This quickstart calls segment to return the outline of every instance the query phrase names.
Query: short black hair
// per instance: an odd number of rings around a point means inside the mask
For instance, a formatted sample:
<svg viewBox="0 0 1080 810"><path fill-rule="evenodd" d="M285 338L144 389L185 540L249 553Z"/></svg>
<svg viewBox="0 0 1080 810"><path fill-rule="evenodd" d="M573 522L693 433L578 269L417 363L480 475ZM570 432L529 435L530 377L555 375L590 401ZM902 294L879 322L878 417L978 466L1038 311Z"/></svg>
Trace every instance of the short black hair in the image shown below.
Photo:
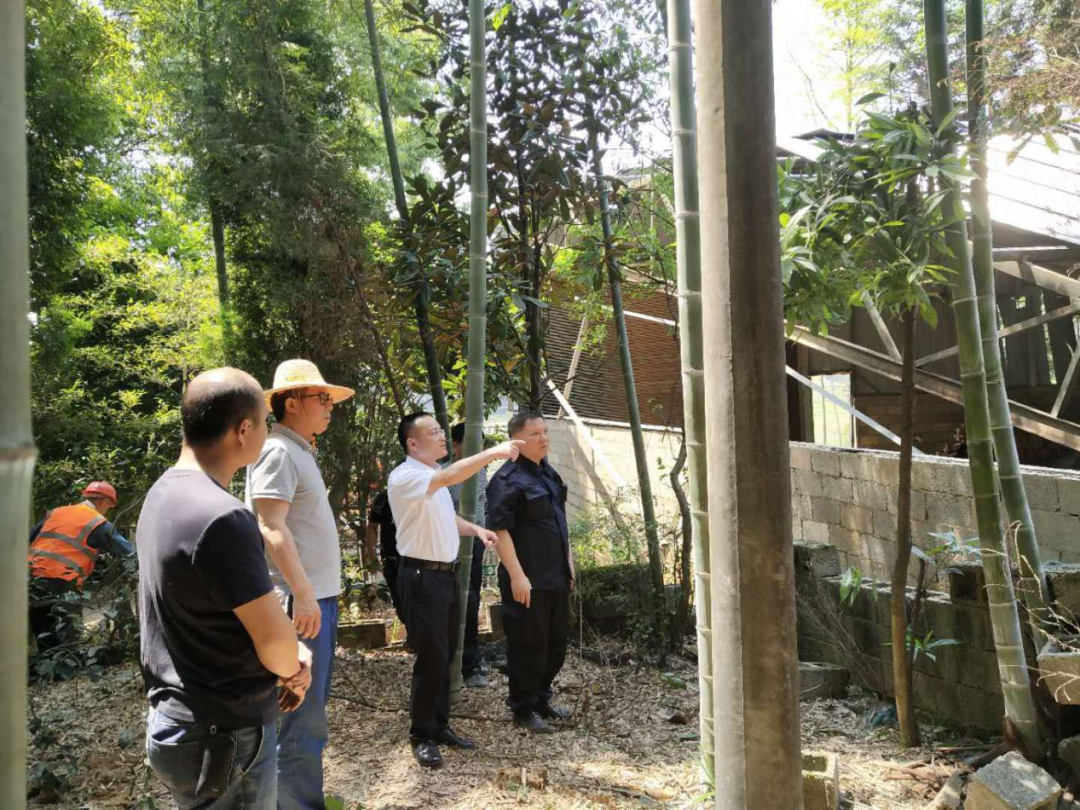
<svg viewBox="0 0 1080 810"><path fill-rule="evenodd" d="M281 422L284 418L286 414L286 403L290 398L294 398L297 394L299 390L290 390L273 394L270 399L270 407L276 421Z"/></svg>
<svg viewBox="0 0 1080 810"><path fill-rule="evenodd" d="M181 421L183 436L188 445L194 448L211 446L245 419L255 422L259 417L262 392L242 378L229 379L210 385L189 388L181 403Z"/></svg>
<svg viewBox="0 0 1080 810"><path fill-rule="evenodd" d="M465 439L466 423L456 423L451 430L451 437L452 443L460 444L464 442Z"/></svg>
<svg viewBox="0 0 1080 810"><path fill-rule="evenodd" d="M545 418L542 413L525 409L514 414L510 419L508 423L508 434L512 437L521 432L529 421L536 419L544 420Z"/></svg>
<svg viewBox="0 0 1080 810"><path fill-rule="evenodd" d="M412 434L414 424L421 418L431 416L431 414L423 411L419 411L407 415L400 420L397 432L398 440L405 454L408 455L408 447L407 443L408 439Z"/></svg>

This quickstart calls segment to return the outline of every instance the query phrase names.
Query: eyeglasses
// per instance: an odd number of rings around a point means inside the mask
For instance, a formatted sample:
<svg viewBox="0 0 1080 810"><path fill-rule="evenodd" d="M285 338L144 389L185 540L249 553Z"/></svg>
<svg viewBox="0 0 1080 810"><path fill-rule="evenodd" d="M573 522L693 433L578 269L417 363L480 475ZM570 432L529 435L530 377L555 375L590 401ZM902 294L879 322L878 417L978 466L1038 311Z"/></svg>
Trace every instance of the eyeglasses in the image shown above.
<svg viewBox="0 0 1080 810"><path fill-rule="evenodd" d="M320 392L314 394L300 395L298 398L302 399L307 398L316 398L319 400L319 404L325 407L333 403L333 398L331 394L326 392Z"/></svg>

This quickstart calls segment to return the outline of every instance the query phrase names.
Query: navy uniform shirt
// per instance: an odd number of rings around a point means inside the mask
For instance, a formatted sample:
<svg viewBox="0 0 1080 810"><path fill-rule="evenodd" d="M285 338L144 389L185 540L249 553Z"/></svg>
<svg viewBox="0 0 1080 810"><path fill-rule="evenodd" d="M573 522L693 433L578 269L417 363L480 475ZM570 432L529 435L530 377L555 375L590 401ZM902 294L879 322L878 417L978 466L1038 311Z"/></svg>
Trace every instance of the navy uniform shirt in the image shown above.
<svg viewBox="0 0 1080 810"><path fill-rule="evenodd" d="M565 512L566 488L557 472L543 459L539 465L520 455L517 461L508 461L491 477L487 490L488 526L493 531L506 530L510 533L519 562L534 589L568 588L570 579L568 530ZM501 564L499 570L500 581L508 581L508 574Z"/></svg>

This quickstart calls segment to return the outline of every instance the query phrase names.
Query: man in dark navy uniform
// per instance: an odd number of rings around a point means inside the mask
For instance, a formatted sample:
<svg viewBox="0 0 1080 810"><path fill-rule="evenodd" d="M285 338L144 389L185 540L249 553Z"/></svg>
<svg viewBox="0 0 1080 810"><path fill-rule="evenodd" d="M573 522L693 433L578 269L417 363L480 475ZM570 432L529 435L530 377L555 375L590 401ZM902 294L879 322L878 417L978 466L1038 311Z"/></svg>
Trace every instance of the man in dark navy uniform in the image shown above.
<svg viewBox="0 0 1080 810"><path fill-rule="evenodd" d="M537 734L554 731L548 720L567 720L571 712L551 704L552 684L564 664L569 634L569 594L575 578L565 513L566 487L546 459L549 445L548 430L543 416L534 412L519 412L512 417L508 427L511 440L521 440L519 459L507 462L491 477L488 489L488 525L498 536L496 549L501 561L498 574L506 636L509 683L509 705L519 726Z"/></svg>

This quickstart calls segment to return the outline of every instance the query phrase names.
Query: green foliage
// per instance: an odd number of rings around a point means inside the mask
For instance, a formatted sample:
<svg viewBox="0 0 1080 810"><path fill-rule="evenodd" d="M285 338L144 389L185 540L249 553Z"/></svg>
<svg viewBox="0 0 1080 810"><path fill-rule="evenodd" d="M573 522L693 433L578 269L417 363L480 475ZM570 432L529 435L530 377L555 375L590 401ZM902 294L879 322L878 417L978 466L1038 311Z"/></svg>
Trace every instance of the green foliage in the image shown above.
<svg viewBox="0 0 1080 810"><path fill-rule="evenodd" d="M943 147L956 137L951 121L933 129L925 112L911 110L892 116L866 111L852 141L830 139L818 141L822 151L815 165L797 170L792 163L780 168L782 272L787 320L821 332L848 320L851 306L861 304L865 292L883 313L897 315L914 306L928 323L936 325L933 287L947 281L947 271L939 259L948 254L943 233L948 225L940 207L945 191L931 189L942 180L958 181L968 174L962 161Z"/></svg>

